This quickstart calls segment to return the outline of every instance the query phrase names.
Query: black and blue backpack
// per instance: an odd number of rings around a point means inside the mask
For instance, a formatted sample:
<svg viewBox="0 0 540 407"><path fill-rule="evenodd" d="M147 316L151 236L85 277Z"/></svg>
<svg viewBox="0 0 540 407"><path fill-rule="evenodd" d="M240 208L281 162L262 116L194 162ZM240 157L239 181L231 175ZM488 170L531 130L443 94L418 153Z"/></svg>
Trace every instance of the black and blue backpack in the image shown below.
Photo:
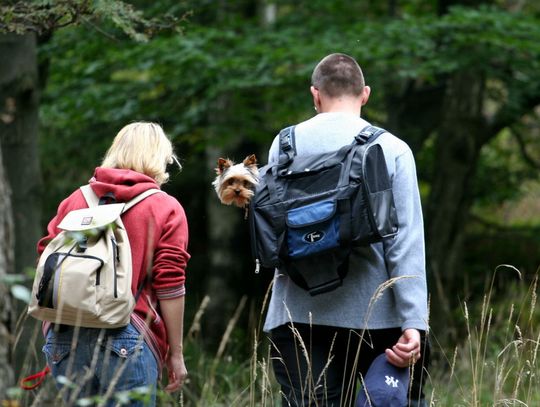
<svg viewBox="0 0 540 407"><path fill-rule="evenodd" d="M249 216L252 250L256 265L256 273L261 268L273 270L277 268L286 273L298 285L313 295L324 293L341 286L348 271L349 255L353 247L371 244L395 236L399 230L391 185L382 148L372 142L387 131L377 127L368 126L360 131L352 143L332 152L311 155L297 156L295 144L295 129L293 125L282 130L279 135L279 161L259 168L260 181L250 204Z"/></svg>

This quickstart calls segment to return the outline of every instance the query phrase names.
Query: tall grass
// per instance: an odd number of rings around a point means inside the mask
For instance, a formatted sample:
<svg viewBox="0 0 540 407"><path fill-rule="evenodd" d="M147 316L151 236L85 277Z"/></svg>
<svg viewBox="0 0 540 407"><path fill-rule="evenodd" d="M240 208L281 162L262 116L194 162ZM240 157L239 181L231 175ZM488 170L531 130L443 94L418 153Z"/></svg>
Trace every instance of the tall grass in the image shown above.
<svg viewBox="0 0 540 407"><path fill-rule="evenodd" d="M504 287L494 291L494 284L499 273L506 269L521 279L521 273L513 267L504 265L497 268L484 296L479 304L462 302L462 312L465 332L461 341L454 345L453 350L437 346L438 340L444 332L431 333L436 345L434 351L439 355L432 366L429 386L431 390L431 406L540 406L540 368L538 364L540 337L540 315L536 307L538 273L528 285L522 281L507 281Z"/></svg>
<svg viewBox="0 0 540 407"><path fill-rule="evenodd" d="M538 274L528 282L513 278L502 286L496 287L501 274L508 271L515 277L522 277L514 267L502 266L496 269L480 301L463 301L461 308L461 338L453 344L446 344L444 324L438 322L438 328L430 331L432 350L432 363L425 388L427 404L431 406L462 406L467 407L500 406L540 406L540 369L539 365L540 333L540 316L537 306ZM212 354L202 344L201 338L206 309L211 298L205 297L189 326L185 340L185 357L190 377L181 391L171 395L159 390L158 395L158 406L209 406L272 407L281 405L281 394L272 372L271 343L261 331L261 322L264 316L264 305L249 328L237 327L241 316L245 314L248 298L242 298L228 321L217 350ZM10 396L14 406L63 405L60 396L54 387L53 380L49 379L37 390L25 393L11 389ZM29 346L22 375L30 373L42 367L43 357ZM325 368L320 376L307 378L302 391L308 395L325 388ZM297 335L300 346L298 361L310 362L309 346ZM32 330L23 334L21 321L17 338L28 337L34 342L39 335L38 325L34 324ZM121 393L116 395L117 405L129 405L129 398L132 394ZM100 402L104 400L75 399L69 405L87 405L92 401ZM376 293L372 301L376 302L382 291L393 286L390 281ZM344 383L344 390L355 391L357 383ZM134 397L144 398L144 389ZM28 346L19 339L17 346ZM245 339L246 331L251 339ZM361 359L361 353L353 356ZM333 360L329 357L327 367Z"/></svg>

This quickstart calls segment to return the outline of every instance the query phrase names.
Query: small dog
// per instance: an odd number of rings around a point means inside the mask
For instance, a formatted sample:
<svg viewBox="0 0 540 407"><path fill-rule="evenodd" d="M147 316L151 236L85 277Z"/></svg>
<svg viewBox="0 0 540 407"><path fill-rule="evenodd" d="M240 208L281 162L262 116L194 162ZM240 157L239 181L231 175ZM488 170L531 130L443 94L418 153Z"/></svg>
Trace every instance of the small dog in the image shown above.
<svg viewBox="0 0 540 407"><path fill-rule="evenodd" d="M226 205L233 204L241 208L247 208L250 200L254 194L254 191L259 182L256 156L253 154L246 157L241 164L236 164L229 159L218 158L216 172L217 176L212 184L221 202Z"/></svg>

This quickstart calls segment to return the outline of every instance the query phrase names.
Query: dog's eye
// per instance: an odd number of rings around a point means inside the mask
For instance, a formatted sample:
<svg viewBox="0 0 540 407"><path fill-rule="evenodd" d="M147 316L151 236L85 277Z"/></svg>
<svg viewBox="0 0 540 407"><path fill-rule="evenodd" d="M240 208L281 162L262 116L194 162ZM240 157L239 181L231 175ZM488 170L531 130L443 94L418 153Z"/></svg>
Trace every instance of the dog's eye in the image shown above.
<svg viewBox="0 0 540 407"><path fill-rule="evenodd" d="M227 185L231 186L232 184L233 186L234 180L235 179L231 179L227 180Z"/></svg>
<svg viewBox="0 0 540 407"><path fill-rule="evenodd" d="M243 183L244 187L249 188L251 186L250 183L251 182L245 181Z"/></svg>

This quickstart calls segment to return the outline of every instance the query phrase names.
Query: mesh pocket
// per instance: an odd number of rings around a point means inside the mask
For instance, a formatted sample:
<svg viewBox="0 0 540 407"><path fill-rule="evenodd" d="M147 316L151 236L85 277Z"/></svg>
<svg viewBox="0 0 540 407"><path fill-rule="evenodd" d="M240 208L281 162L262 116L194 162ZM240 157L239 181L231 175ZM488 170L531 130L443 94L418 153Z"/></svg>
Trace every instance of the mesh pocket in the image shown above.
<svg viewBox="0 0 540 407"><path fill-rule="evenodd" d="M374 193L386 190L391 188L391 184L383 151L380 145L374 144L367 149L365 154L363 170L363 178L367 188L370 193Z"/></svg>
<svg viewBox="0 0 540 407"><path fill-rule="evenodd" d="M396 234L398 229L397 217L390 180L386 167L386 163L382 149L379 145L373 145L366 151L365 162L363 170L365 184L367 196L365 203L368 207L368 212L372 221L373 235L373 242Z"/></svg>
<svg viewBox="0 0 540 407"><path fill-rule="evenodd" d="M287 176L284 183L285 189L283 200L287 200L305 196L313 195L331 190L337 188L341 170L340 164L332 167L317 171L311 171L307 169L300 173L297 173Z"/></svg>
<svg viewBox="0 0 540 407"><path fill-rule="evenodd" d="M287 213L286 221L287 227L287 253L290 258L294 259L312 255L335 248L339 246L339 230L340 222L338 214L336 212L336 201L323 201L290 210Z"/></svg>

